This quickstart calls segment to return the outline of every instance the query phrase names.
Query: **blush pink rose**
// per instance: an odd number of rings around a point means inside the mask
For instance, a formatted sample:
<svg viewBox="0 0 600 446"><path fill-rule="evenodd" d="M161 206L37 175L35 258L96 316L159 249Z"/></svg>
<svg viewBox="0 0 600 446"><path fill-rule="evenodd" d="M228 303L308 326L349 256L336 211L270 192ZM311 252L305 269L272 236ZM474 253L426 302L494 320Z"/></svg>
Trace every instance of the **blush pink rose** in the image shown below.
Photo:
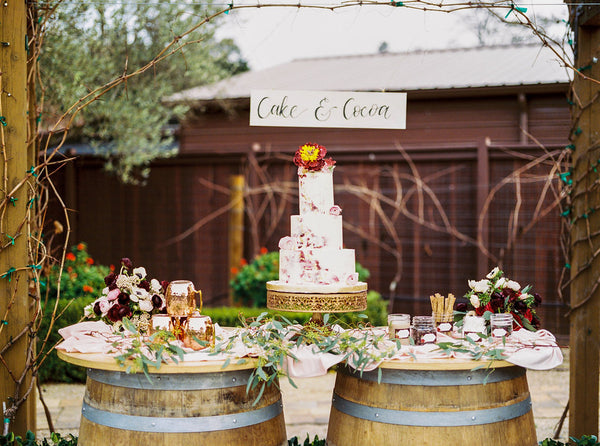
<svg viewBox="0 0 600 446"><path fill-rule="evenodd" d="M356 285L358 282L358 273L356 272L354 273L350 273L346 278L346 283L349 285Z"/></svg>
<svg viewBox="0 0 600 446"><path fill-rule="evenodd" d="M109 292L107 296L107 300L112 301L118 298L120 291L117 287Z"/></svg>
<svg viewBox="0 0 600 446"><path fill-rule="evenodd" d="M290 236L286 236L286 237L281 238L278 245L279 248L285 250L292 250L296 247L296 243L294 238Z"/></svg>
<svg viewBox="0 0 600 446"><path fill-rule="evenodd" d="M337 205L335 205L331 207L329 211L329 214L334 216L338 216L342 214L342 209Z"/></svg>

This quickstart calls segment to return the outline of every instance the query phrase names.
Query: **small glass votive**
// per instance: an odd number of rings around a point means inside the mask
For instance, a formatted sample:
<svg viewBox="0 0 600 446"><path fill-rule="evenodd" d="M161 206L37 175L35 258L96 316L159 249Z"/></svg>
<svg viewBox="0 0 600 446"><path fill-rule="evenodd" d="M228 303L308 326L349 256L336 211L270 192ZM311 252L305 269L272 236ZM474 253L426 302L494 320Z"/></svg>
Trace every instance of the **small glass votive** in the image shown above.
<svg viewBox="0 0 600 446"><path fill-rule="evenodd" d="M401 345L410 345L410 314L388 314L388 326L389 338L393 340L398 339Z"/></svg>
<svg viewBox="0 0 600 446"><path fill-rule="evenodd" d="M453 324L454 318L453 313L437 313L433 312L432 315L437 332L449 335L451 335L453 328Z"/></svg>
<svg viewBox="0 0 600 446"><path fill-rule="evenodd" d="M432 344L436 342L437 338L437 333L432 316L413 316L412 333L412 337L415 345Z"/></svg>
<svg viewBox="0 0 600 446"><path fill-rule="evenodd" d="M482 340L482 335L486 333L486 327L485 318L478 316L466 315L463 320L463 336L468 338L475 342L478 342Z"/></svg>
<svg viewBox="0 0 600 446"><path fill-rule="evenodd" d="M513 328L513 315L509 313L495 313L490 316L490 320L491 334L493 338L498 339L504 338L512 334Z"/></svg>

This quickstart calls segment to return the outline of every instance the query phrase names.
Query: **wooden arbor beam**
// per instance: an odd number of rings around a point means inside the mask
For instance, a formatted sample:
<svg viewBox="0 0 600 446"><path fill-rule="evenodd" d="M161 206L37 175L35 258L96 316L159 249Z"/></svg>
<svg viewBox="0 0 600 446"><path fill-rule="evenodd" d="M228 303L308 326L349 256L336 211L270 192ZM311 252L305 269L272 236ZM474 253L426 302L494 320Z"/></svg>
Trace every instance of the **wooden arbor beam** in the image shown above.
<svg viewBox="0 0 600 446"><path fill-rule="evenodd" d="M579 437L598 433L600 341L600 258L596 253L600 247L600 211L600 192L596 183L599 178L596 166L600 157L600 66L597 62L600 58L600 7L596 5L571 6L571 24L576 34L576 54L575 65L583 76L575 73L572 85L572 129L571 138L576 148L573 153L573 189L571 195L572 205L569 216L572 223L571 232L571 268L570 357L569 436Z"/></svg>
<svg viewBox="0 0 600 446"><path fill-rule="evenodd" d="M28 294L27 248L28 242L27 216L28 208L28 189L22 182L31 166L32 156L28 154L28 99L26 0L0 2L0 115L2 120L0 130L0 316L2 322L0 326L0 405L5 402L9 413L4 413L3 420L10 421L10 430L21 435L25 434L27 430L35 430L35 398L24 399L32 387L30 368L31 354L31 342L27 326L31 319L31 300ZM16 411L10 408L19 407Z"/></svg>

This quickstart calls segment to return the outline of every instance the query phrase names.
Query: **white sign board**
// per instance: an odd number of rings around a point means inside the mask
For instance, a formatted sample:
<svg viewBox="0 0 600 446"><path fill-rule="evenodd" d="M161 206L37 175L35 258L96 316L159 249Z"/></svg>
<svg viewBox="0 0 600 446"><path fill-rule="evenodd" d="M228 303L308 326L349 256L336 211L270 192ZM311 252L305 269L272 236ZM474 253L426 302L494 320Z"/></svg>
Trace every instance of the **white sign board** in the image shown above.
<svg viewBox="0 0 600 446"><path fill-rule="evenodd" d="M266 90L253 90L251 94L250 109L250 126L302 127L366 128L386 129L406 129L406 93L347 92L333 91Z"/></svg>

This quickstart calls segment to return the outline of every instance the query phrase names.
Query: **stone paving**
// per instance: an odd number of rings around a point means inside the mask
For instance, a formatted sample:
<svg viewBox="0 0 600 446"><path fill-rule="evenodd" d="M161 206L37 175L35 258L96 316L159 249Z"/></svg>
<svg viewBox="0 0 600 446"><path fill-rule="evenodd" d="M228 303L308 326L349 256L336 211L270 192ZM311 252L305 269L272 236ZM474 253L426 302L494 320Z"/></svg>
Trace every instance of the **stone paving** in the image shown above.
<svg viewBox="0 0 600 446"><path fill-rule="evenodd" d="M327 428L332 392L335 381L335 373L329 373L323 377L299 379L294 380L297 390L284 379L281 383L287 433L288 439L296 436L303 441L309 433L311 441L316 434L320 438L326 438ZM562 365L550 371L528 371L527 374L531 396L538 440L552 437L568 399L568 384L569 380L568 351L564 351L565 361ZM77 436L79 426L84 386L76 384L50 384L42 386L43 395L51 413L55 431L64 435L71 433ZM48 435L49 431L42 405L38 402L38 438ZM559 440L567 442L568 417L564 423Z"/></svg>

